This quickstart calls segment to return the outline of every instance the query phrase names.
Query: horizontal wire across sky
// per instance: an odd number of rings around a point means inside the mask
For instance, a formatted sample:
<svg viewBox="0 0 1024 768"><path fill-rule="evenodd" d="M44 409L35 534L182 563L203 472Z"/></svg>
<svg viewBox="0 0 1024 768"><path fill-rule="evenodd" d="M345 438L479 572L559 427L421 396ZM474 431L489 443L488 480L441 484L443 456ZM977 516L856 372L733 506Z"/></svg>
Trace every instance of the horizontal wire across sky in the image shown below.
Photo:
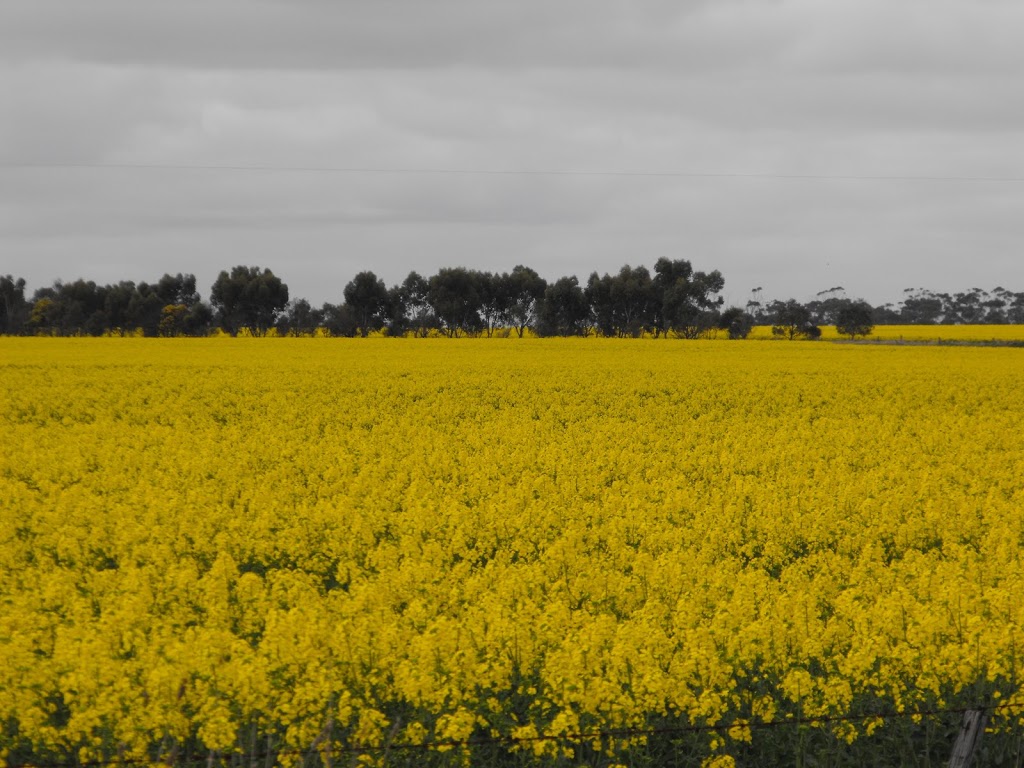
<svg viewBox="0 0 1024 768"><path fill-rule="evenodd" d="M393 175L503 176L617 177L658 178L698 178L837 181L957 182L1010 183L1023 183L1024 178L975 175L877 175L845 174L756 173L699 172L691 171L595 170L547 169L522 169L408 168L317 166L243 165L136 163L67 163L5 162L0 164L2 170L134 170L157 171L209 171L283 173L315 173Z"/></svg>

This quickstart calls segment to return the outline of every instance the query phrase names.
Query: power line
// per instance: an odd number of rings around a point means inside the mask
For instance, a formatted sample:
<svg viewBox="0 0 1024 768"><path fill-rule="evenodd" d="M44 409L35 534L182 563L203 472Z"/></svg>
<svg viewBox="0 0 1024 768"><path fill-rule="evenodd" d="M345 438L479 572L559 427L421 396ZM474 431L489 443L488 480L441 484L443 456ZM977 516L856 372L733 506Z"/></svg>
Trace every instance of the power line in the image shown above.
<svg viewBox="0 0 1024 768"><path fill-rule="evenodd" d="M321 166L243 165L132 163L69 163L5 162L0 164L2 170L94 170L232 172L277 173L303 173L367 175L476 176L653 178L727 179L818 181L885 181L908 182L997 183L1024 183L1024 177L1011 176L955 175L806 174L792 173L739 173L672 171L590 170L553 169L482 169L456 168Z"/></svg>

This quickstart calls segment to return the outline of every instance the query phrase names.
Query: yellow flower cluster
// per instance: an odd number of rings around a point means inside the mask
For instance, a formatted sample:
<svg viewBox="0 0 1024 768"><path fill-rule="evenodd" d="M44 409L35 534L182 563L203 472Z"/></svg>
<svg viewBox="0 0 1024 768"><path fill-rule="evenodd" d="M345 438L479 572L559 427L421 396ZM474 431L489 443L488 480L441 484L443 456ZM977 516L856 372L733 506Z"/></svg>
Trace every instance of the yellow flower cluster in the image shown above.
<svg viewBox="0 0 1024 768"><path fill-rule="evenodd" d="M971 324L967 325L877 325L866 340L880 341L929 342L971 342L975 343L994 342L1024 342L1024 325L1004 324ZM755 326L748 339L774 339L771 326ZM834 326L821 326L822 340L832 340L844 338L837 333Z"/></svg>
<svg viewBox="0 0 1024 768"><path fill-rule="evenodd" d="M945 705L973 690L1021 704L1024 663L1024 399L1019 349L606 340L0 339L0 723L0 760L21 756L142 757L171 744L243 752L258 738L280 751L445 742L455 756L469 737L517 737L537 755L571 755L573 741L549 742L536 738L674 722L727 725L713 740L747 742L755 724L793 716L845 715L870 700L898 709ZM618 755L643 737L624 735L589 745ZM841 731L851 741L876 726L856 720Z"/></svg>

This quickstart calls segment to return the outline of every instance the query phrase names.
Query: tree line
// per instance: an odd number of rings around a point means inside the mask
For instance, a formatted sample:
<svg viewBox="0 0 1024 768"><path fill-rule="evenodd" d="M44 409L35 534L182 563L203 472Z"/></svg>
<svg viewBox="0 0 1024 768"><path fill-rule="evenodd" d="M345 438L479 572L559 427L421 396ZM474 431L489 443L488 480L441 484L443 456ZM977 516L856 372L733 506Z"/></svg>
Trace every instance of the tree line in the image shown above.
<svg viewBox="0 0 1024 768"><path fill-rule="evenodd" d="M758 288L744 306L723 307L724 279L719 271L697 272L688 261L661 258L652 267L624 265L617 273L592 274L584 284L572 275L548 282L533 269L520 265L502 274L453 266L426 277L412 270L402 282L389 287L371 271L362 271L344 286L339 302L315 307L303 298L290 298L287 285L269 269L240 265L221 272L211 286L209 302L201 300L194 274L166 274L154 283L123 281L105 286L84 280L54 283L27 296L25 279L0 275L0 333L10 335L90 335L203 336L214 332L292 335L364 336L381 331L393 336L477 336L508 335L637 337L641 336L695 338L722 332L733 338L744 338L754 325L771 325L775 335L790 339L819 337L821 326L832 325L848 336L868 335L875 324L929 324L1024 323L1024 294L997 288L990 292L978 289L952 294L907 288L901 303L876 306L847 297L842 287L830 288L804 304L793 299L763 302Z"/></svg>

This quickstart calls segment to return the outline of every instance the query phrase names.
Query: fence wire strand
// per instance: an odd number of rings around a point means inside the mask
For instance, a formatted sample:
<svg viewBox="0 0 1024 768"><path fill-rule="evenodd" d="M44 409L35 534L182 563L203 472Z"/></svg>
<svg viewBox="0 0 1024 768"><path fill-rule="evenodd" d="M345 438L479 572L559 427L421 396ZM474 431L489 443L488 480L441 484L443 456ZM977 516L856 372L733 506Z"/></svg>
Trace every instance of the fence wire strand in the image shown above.
<svg viewBox="0 0 1024 768"><path fill-rule="evenodd" d="M1007 702L1000 704L979 704L950 708L939 708L898 712L893 711L791 718L763 721L750 721L705 725L670 726L656 728L625 728L530 736L498 736L432 741L416 743L385 741L380 744L318 744L305 749L283 749L249 753L211 751L215 765L220 765L225 757L243 763L283 756L306 757L328 751L332 754L361 754L400 751L436 751L488 746L510 746L549 742L576 743L655 736L707 733L726 733L733 730L765 730L778 728L823 725L832 723L879 720L888 721L964 714L971 711L994 712L1013 709L1024 711L1024 703ZM185 760L165 757L152 758L123 758L104 760L7 763L8 768L103 768L107 766L200 764L209 762L209 756L198 756Z"/></svg>

